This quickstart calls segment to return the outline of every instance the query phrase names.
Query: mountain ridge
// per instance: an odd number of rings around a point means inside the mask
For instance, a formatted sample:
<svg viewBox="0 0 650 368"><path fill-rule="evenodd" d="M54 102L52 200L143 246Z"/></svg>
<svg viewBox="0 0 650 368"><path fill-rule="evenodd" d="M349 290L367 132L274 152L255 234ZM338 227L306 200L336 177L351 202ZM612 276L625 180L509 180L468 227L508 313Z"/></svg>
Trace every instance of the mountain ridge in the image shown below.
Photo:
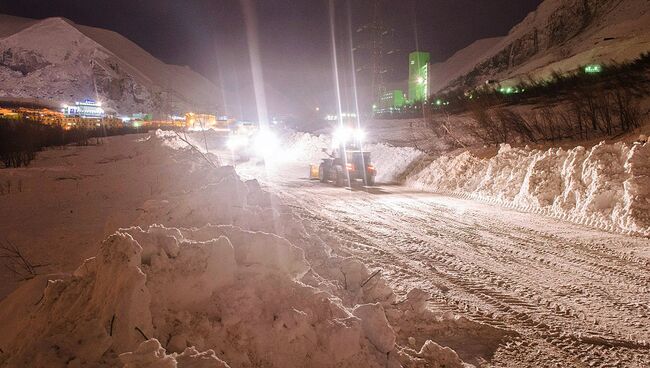
<svg viewBox="0 0 650 368"><path fill-rule="evenodd" d="M115 32L98 28L79 25L65 18L56 17L39 20L0 15L0 93L1 97L27 97L62 103L67 103L86 98L95 98L102 101L108 109L124 114L146 112L159 116L192 111L208 111L213 113L221 107L221 93L213 83L186 67L165 64L131 41Z"/></svg>
<svg viewBox="0 0 650 368"><path fill-rule="evenodd" d="M566 72L590 63L608 63L629 61L650 50L650 0L546 0L510 30L506 36L502 37L477 60L467 60L463 63L458 63L453 59L457 54L471 51L478 41L460 51L443 63L434 64L431 69L444 71L448 73L442 78L432 75L431 93L435 93L458 89L467 89L477 87L489 79L511 84L525 78L541 79L549 77L552 72Z"/></svg>

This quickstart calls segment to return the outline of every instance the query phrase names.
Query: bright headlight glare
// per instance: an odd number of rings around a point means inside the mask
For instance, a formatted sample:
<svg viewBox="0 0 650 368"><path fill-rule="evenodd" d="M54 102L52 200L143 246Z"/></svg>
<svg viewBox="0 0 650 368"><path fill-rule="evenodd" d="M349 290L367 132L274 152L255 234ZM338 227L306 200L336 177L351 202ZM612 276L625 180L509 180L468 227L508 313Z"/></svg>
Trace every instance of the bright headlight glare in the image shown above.
<svg viewBox="0 0 650 368"><path fill-rule="evenodd" d="M279 146L279 141L275 134L268 130L261 130L257 135L254 142L255 152L260 156L267 157L273 154L278 150Z"/></svg>
<svg viewBox="0 0 650 368"><path fill-rule="evenodd" d="M359 142L363 142L366 136L366 134L363 130L359 129L358 128L355 132L355 139Z"/></svg>
<svg viewBox="0 0 650 368"><path fill-rule="evenodd" d="M352 136L352 129L348 127L340 127L334 132L333 137L333 141L334 145L344 144L348 142Z"/></svg>
<svg viewBox="0 0 650 368"><path fill-rule="evenodd" d="M333 145L335 146L348 143L353 140L359 143L365 141L366 134L363 130L359 129L355 129L348 127L340 127L336 129L333 135Z"/></svg>
<svg viewBox="0 0 650 368"><path fill-rule="evenodd" d="M231 150L235 150L242 147L247 145L248 143L248 138L244 136L231 136L226 143L227 148Z"/></svg>

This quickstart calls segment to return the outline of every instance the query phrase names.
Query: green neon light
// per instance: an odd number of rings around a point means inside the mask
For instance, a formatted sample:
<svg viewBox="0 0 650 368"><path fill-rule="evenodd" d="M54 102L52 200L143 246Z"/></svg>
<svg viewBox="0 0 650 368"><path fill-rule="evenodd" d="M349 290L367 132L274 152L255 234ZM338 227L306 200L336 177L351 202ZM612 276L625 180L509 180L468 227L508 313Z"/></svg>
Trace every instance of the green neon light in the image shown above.
<svg viewBox="0 0 650 368"><path fill-rule="evenodd" d="M584 68L584 72L589 74L593 74L602 72L602 66L598 64L590 64L592 65L588 65Z"/></svg>
<svg viewBox="0 0 650 368"><path fill-rule="evenodd" d="M498 90L503 94L512 94L521 92L516 88L514 87L502 87Z"/></svg>

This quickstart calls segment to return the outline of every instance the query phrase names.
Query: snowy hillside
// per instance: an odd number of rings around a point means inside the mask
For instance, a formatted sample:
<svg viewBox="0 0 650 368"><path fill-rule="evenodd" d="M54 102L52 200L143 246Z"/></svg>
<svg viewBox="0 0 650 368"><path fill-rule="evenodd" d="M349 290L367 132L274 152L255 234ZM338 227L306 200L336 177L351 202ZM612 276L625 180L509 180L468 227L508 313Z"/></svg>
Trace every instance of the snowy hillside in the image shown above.
<svg viewBox="0 0 650 368"><path fill-rule="evenodd" d="M60 103L69 103L91 97L100 100L109 108L123 113L150 112L159 115L197 110L214 111L220 104L220 95L217 88L209 81L188 68L164 64L132 42L114 32L92 27L80 26L61 18L49 18L41 21L0 15L0 97L29 97Z"/></svg>
<svg viewBox="0 0 650 368"><path fill-rule="evenodd" d="M445 62L433 66L432 84L431 89L434 93L443 90L477 86L489 79L503 81L512 78L528 76L539 78L547 77L553 71L567 71L589 63L620 62L636 58L642 53L650 51L650 0L546 0L538 8L512 29L506 37L479 41L462 50ZM437 72L444 76L436 76Z"/></svg>
<svg viewBox="0 0 650 368"><path fill-rule="evenodd" d="M465 48L457 52L444 62L432 64L430 71L430 80L431 90L435 92L442 89L447 86L450 82L472 70L477 60L483 60L487 55L503 38L499 37L477 40Z"/></svg>

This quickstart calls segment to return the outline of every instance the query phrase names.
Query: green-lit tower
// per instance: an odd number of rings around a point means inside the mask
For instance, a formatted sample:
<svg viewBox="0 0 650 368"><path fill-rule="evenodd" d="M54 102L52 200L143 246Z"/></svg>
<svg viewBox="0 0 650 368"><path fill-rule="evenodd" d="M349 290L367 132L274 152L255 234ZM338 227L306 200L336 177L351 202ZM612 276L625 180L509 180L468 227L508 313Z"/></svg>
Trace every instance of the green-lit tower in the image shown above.
<svg viewBox="0 0 650 368"><path fill-rule="evenodd" d="M408 97L411 102L420 102L424 100L428 97L428 67L430 59L430 54L426 52L413 52L409 54L409 93Z"/></svg>

